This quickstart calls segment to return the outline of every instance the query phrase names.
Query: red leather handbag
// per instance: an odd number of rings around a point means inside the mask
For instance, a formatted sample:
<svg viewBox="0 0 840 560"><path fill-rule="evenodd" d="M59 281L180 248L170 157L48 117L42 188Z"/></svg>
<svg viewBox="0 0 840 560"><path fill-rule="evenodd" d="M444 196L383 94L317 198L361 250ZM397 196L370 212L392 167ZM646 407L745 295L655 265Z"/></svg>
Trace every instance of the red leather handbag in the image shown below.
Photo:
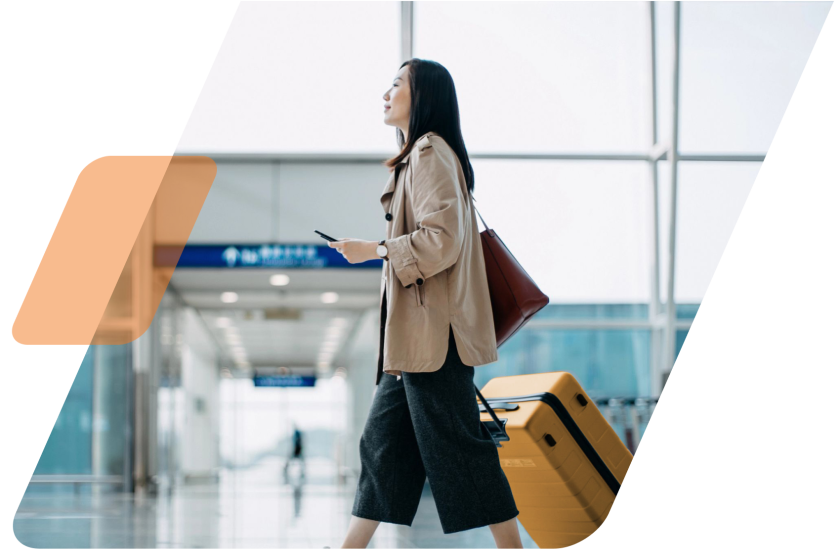
<svg viewBox="0 0 840 560"><path fill-rule="evenodd" d="M549 303L549 297L541 291L533 280L515 258L495 231L489 228L475 206L473 197L473 206L485 228L480 234L486 269L498 348L529 321L534 315Z"/></svg>

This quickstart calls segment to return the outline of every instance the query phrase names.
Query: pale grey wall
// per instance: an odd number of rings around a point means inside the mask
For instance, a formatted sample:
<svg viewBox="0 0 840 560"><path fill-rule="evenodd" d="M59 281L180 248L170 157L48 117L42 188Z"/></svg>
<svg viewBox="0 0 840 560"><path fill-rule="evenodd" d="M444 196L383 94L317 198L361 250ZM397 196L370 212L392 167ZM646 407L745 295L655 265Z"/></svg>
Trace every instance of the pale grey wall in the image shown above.
<svg viewBox="0 0 840 560"><path fill-rule="evenodd" d="M217 174L189 239L189 243L261 243L266 242L327 243L312 231L317 229L335 237L351 237L377 240L384 237L386 224L379 198L389 176L388 169L377 163L343 163L219 162L217 166Z"/></svg>
<svg viewBox="0 0 840 560"><path fill-rule="evenodd" d="M183 428L184 438L180 447L181 455L180 461L183 476L205 476L213 474L219 465L219 423L220 419L219 400L219 383L218 350L197 312L191 308L185 308L182 354L182 384L185 400L184 407Z"/></svg>
<svg viewBox="0 0 840 560"><path fill-rule="evenodd" d="M374 309L366 313L350 345L348 353L347 379L348 385L348 415L345 445L345 462L358 476L361 466L358 447L360 439L369 411L375 388L375 373L379 335L379 323L378 310Z"/></svg>

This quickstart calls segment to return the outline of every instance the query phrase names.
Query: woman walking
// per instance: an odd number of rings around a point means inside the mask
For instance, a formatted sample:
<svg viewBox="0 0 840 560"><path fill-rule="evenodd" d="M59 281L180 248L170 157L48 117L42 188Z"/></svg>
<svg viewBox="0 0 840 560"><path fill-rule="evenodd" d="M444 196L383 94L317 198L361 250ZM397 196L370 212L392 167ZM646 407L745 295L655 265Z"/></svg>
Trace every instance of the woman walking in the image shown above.
<svg viewBox="0 0 840 560"><path fill-rule="evenodd" d="M474 385L474 366L498 361L494 326L481 243L471 201L474 177L462 136L455 87L449 72L437 62L413 58L402 65L390 89L385 94L384 123L396 127L400 153L386 163L392 171L381 197L387 236L380 242L346 238L330 243L352 264L376 258L385 259L380 296L380 338L375 397L359 444L362 467L344 548L366 548L380 521L411 526L418 507L424 482L428 478L444 533L453 533L489 525L498 548L522 548L516 518L519 513L490 434L480 422Z"/></svg>

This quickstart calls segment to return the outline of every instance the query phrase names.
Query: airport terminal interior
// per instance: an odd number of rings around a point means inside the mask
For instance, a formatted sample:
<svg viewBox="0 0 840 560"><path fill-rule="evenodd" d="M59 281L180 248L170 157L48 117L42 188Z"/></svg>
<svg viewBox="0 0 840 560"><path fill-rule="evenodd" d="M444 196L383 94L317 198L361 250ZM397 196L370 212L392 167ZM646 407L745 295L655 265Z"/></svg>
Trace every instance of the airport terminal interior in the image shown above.
<svg viewBox="0 0 840 560"><path fill-rule="evenodd" d="M474 368L478 388L495 377L557 371L571 371L632 453L636 453L733 229L830 8L827 2L440 3L436 2L241 3L175 153L213 158L217 173L175 269L160 298L139 270L156 267L167 238L153 234L138 241L118 285L136 305L158 300L149 325L131 343L90 345L15 515L14 532L23 545L38 548L339 548L347 529L360 469L359 442L375 389L382 260L350 265L314 233L379 241L387 225L378 199L389 176L383 162L397 153L394 129L382 122L383 97L402 62L416 56L446 65L457 85L464 138L475 170L475 206L550 299L550 303L499 349L499 361ZM488 527L443 535L428 480L412 527L382 523L369 546L373 548L494 548ZM129 305L114 312L131 325L139 310ZM524 547L538 547L520 523Z"/></svg>

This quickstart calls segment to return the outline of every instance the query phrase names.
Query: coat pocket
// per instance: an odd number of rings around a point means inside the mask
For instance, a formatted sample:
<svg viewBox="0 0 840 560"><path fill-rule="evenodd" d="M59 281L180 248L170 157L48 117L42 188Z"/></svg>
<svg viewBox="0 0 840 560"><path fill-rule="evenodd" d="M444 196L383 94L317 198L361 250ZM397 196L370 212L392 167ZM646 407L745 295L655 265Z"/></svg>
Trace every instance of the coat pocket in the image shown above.
<svg viewBox="0 0 840 560"><path fill-rule="evenodd" d="M417 285L416 282L413 286L414 288L416 300L416 305L419 307L425 307L425 284L421 285Z"/></svg>
<svg viewBox="0 0 840 560"><path fill-rule="evenodd" d="M442 230L438 228L426 226L426 229L431 232L436 234L440 234ZM424 226L422 226L420 221L416 221L416 228L414 229L418 230L422 228Z"/></svg>

